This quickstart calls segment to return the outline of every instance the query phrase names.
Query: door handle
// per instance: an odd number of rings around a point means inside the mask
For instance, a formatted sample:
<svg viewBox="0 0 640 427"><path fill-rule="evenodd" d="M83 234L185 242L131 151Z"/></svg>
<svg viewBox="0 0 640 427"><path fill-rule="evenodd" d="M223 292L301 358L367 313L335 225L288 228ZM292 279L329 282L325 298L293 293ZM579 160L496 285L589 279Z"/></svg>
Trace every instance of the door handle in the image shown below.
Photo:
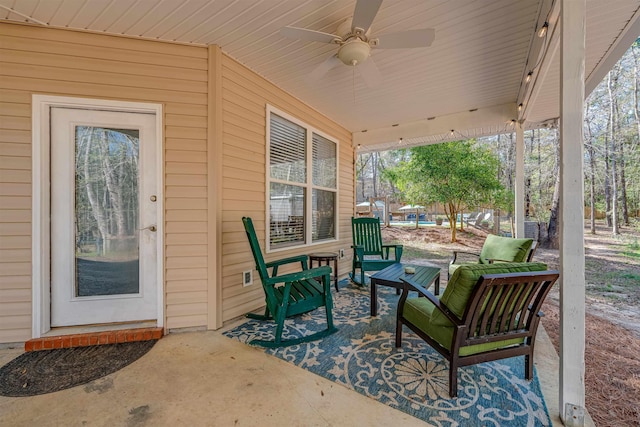
<svg viewBox="0 0 640 427"><path fill-rule="evenodd" d="M140 229L138 230L147 230L147 229L152 232L156 232L157 230L156 226L155 225L151 225Z"/></svg>

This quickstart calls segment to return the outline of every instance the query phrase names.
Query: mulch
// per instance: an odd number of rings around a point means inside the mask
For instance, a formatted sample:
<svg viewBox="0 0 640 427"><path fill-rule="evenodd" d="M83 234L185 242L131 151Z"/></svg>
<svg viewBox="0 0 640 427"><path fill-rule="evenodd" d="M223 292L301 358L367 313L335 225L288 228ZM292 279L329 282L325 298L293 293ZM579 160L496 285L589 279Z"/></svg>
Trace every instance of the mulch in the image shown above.
<svg viewBox="0 0 640 427"><path fill-rule="evenodd" d="M83 347L36 351L24 353L0 368L0 395L12 397L24 397L55 392L88 383L117 371L137 360L149 351L157 340L144 341Z"/></svg>
<svg viewBox="0 0 640 427"><path fill-rule="evenodd" d="M586 406L597 427L640 427L640 339L630 332L604 319L587 313L585 320L586 324L585 373ZM555 302L547 300L543 306L544 316L542 322L556 349L559 353L559 307Z"/></svg>

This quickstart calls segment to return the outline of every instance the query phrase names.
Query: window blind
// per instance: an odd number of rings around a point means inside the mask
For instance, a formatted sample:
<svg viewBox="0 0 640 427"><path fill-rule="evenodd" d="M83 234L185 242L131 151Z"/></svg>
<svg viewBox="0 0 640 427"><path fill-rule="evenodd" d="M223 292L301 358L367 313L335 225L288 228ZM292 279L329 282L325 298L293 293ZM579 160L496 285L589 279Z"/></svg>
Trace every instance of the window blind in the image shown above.
<svg viewBox="0 0 640 427"><path fill-rule="evenodd" d="M271 178L292 182L305 183L307 179L306 174L306 129L275 114L271 114L270 123L270 174Z"/></svg>

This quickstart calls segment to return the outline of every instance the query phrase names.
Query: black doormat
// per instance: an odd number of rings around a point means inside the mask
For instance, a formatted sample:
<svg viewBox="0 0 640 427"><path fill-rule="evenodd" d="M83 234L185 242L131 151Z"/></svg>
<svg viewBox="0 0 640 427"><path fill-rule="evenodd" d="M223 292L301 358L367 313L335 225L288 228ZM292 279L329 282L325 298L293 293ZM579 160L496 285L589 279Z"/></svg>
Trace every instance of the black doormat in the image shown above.
<svg viewBox="0 0 640 427"><path fill-rule="evenodd" d="M83 347L47 350L24 353L0 368L0 396L21 397L50 393L81 385L115 372L140 358L152 348L156 340L143 341Z"/></svg>

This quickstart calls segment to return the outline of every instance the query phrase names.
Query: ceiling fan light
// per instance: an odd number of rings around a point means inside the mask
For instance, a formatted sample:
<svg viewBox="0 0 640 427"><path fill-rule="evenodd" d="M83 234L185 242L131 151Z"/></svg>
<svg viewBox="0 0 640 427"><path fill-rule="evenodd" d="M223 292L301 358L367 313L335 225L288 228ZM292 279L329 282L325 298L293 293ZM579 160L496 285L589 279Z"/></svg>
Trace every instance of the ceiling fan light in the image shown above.
<svg viewBox="0 0 640 427"><path fill-rule="evenodd" d="M339 50L337 55L340 60L346 65L353 66L361 63L365 61L369 58L370 52L370 46L366 43L358 39L347 42L341 46Z"/></svg>

